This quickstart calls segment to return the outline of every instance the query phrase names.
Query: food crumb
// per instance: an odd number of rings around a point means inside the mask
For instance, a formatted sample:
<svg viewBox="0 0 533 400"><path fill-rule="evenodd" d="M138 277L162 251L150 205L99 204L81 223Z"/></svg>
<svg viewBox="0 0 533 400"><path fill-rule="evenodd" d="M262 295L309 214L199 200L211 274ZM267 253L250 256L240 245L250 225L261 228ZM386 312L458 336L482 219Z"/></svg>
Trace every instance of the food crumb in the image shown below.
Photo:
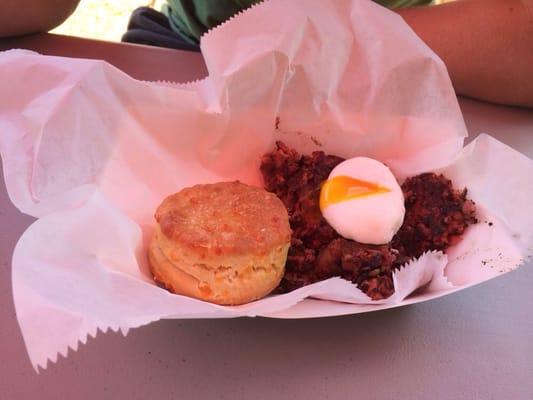
<svg viewBox="0 0 533 400"><path fill-rule="evenodd" d="M275 129L278 130L279 130L280 122L280 118L278 115L275 120Z"/></svg>
<svg viewBox="0 0 533 400"><path fill-rule="evenodd" d="M316 137L312 136L310 138L313 142L316 145L320 147L322 147L322 144Z"/></svg>

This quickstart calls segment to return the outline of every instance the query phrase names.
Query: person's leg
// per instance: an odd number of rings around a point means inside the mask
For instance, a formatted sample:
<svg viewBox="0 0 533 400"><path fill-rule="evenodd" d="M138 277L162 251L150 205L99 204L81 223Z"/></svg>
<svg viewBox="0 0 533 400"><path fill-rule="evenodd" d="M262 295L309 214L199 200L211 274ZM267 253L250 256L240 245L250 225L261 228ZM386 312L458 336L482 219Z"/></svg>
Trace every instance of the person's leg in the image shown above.
<svg viewBox="0 0 533 400"><path fill-rule="evenodd" d="M199 45L193 44L183 38L171 29L168 19L165 15L149 7L140 7L133 12L130 18L126 33L122 36L122 41L125 42L141 44L192 51L200 51Z"/></svg>

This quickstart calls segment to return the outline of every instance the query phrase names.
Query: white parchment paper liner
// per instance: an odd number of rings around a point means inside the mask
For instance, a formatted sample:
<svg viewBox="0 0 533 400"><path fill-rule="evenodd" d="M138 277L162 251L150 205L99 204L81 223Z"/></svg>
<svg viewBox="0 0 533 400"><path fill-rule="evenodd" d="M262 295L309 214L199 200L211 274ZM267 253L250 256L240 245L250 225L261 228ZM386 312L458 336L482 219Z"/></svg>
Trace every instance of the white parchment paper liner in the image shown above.
<svg viewBox="0 0 533 400"><path fill-rule="evenodd" d="M202 48L210 76L202 81L177 86L139 82L101 61L46 57L23 51L0 53L0 151L9 197L21 211L39 218L21 237L13 255L13 290L18 321L33 365L43 367L101 330L124 331L163 318L219 318L257 315L294 318L365 312L427 300L487 280L517 267L531 251L533 218L527 207L533 195L533 161L485 135L461 150L466 131L451 84L443 64L409 29L398 16L368 1L315 1L287 2L278 0L256 6L203 37ZM468 186L472 198L478 203L482 222L468 231L462 243L445 254L430 252L394 274L396 293L389 299L374 303L351 283L337 278L311 285L282 296L274 296L240 307L224 307L168 293L154 285L147 270L145 246L153 230L153 212L162 198L186 185L232 179L260 185L259 158L280 138L303 153L318 149L343 156L368 155L387 163L400 178L426 171L441 170L459 187Z"/></svg>

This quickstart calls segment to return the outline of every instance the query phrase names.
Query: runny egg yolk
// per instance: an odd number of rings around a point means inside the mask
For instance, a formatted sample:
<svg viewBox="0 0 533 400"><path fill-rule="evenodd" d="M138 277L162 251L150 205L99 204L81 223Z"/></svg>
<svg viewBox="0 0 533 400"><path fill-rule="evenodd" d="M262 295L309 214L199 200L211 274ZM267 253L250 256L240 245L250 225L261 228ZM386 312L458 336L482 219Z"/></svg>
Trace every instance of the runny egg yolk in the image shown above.
<svg viewBox="0 0 533 400"><path fill-rule="evenodd" d="M342 175L335 176L325 181L321 188L319 205L321 211L324 211L326 207L336 203L362 197L386 193L392 190L376 183Z"/></svg>

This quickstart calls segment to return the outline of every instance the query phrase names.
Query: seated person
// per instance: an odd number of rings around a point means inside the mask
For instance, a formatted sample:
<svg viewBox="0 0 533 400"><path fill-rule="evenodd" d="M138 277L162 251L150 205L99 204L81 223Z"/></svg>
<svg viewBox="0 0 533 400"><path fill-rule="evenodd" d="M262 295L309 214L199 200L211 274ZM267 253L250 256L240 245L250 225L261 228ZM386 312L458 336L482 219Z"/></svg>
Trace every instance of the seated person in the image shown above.
<svg viewBox="0 0 533 400"><path fill-rule="evenodd" d="M253 5L261 2L261 0L166 0L161 13L149 7L141 7L134 11L126 33L122 40L128 42L200 51L199 50L200 37L210 29L224 22L234 15ZM382 5L393 9L430 4L433 0L373 0Z"/></svg>
<svg viewBox="0 0 533 400"><path fill-rule="evenodd" d="M533 0L460 0L436 6L399 8L395 9L419 36L445 62L455 89L458 94L486 101L503 104L533 107L533 80L530 75L533 68ZM169 32L168 46L194 50L198 48L198 40L203 33L256 1L250 0L168 0L164 10L166 16L157 13L148 15L149 22L153 19L155 33L162 36L165 29ZM0 37L46 31L62 23L74 10L79 0L1 0L0 5ZM430 0L376 0L379 4L396 7L426 4ZM132 17L129 33L135 29L135 21Z"/></svg>

